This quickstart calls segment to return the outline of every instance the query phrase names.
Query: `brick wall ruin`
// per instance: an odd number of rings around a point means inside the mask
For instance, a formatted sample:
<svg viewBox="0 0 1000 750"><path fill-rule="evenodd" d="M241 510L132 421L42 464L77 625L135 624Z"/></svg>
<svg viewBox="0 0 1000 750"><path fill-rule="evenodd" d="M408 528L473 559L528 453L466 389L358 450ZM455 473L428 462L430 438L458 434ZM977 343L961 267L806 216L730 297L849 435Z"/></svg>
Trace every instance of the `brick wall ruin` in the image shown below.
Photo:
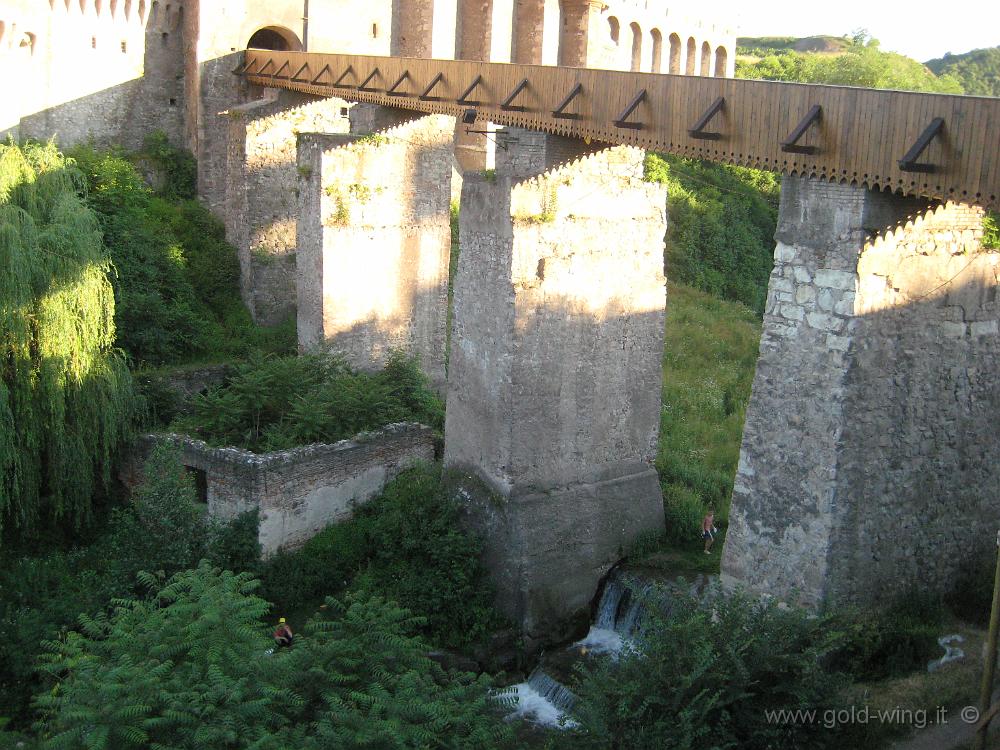
<svg viewBox="0 0 1000 750"><path fill-rule="evenodd" d="M299 546L327 526L350 518L356 508L375 497L399 473L421 461L432 461L434 457L434 438L431 428L403 422L332 444L318 444L277 452L258 454L236 448L213 448L202 441L179 435L147 435L140 439L131 458L124 465L122 477L128 487L135 487L141 480L142 462L156 443L164 441L180 447L182 463L191 470L203 473L203 486L210 517L225 520L255 509L259 511L259 540L265 557L281 549Z"/></svg>

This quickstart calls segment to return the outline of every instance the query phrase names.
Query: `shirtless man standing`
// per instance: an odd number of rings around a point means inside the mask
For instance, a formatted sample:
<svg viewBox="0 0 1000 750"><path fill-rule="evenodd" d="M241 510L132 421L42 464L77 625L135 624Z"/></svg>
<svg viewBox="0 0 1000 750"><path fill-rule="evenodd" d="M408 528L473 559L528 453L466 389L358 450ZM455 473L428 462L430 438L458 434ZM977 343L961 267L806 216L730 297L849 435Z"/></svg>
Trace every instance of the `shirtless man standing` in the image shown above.
<svg viewBox="0 0 1000 750"><path fill-rule="evenodd" d="M709 554L715 538L714 534L718 531L714 524L714 508L710 508L703 519L702 526L702 531L704 542L704 550L705 554Z"/></svg>

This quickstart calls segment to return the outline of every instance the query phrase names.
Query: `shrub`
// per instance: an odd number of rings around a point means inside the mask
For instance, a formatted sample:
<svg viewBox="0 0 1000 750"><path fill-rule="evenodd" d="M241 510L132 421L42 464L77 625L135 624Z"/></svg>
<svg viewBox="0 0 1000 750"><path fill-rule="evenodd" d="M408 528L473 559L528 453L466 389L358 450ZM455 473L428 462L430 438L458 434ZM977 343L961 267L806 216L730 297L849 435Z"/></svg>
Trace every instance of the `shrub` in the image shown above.
<svg viewBox="0 0 1000 750"><path fill-rule="evenodd" d="M863 680L878 680L924 669L928 661L941 654L937 641L944 625L944 608L940 598L918 591L913 591L897 598L886 611L864 613L849 611L838 617L838 626L845 634L845 640L832 655L831 667L846 671Z"/></svg>
<svg viewBox="0 0 1000 750"><path fill-rule="evenodd" d="M773 710L820 709L834 704L847 679L839 674L826 672L821 665L841 636L829 630L829 619L811 619L796 611L784 611L756 600L718 596L702 603L680 590L657 589L649 599L636 650L626 650L616 662L607 658L581 668L575 691L579 699L571 717L580 725L561 740L566 747L648 749L711 747L768 748L837 747L835 734L819 725L780 723L768 718Z"/></svg>
<svg viewBox="0 0 1000 750"><path fill-rule="evenodd" d="M353 519L330 527L308 541L299 551L278 553L263 564L261 572L263 583L262 594L276 604L276 614L305 614L327 595L335 595L346 589L377 594L393 600L424 618L419 631L437 645L460 648L480 641L489 633L505 624L492 606L493 590L480 557L481 542L465 533L460 524L460 509L441 480L439 466L421 466L403 473L387 485L382 494L357 511Z"/></svg>
<svg viewBox="0 0 1000 750"><path fill-rule="evenodd" d="M198 569L177 574L150 598L120 602L111 615L81 619L81 630L46 646L45 671L59 688L36 697L45 718L39 725L50 747L75 748L186 747L324 748L419 747L497 747L509 740L509 732L487 709L487 680L455 675L450 680L426 655L427 645L412 633L417 622L407 611L377 597L327 601L327 616L309 624L291 649L268 653L270 639L261 621L269 604L253 594L256 584L249 575L218 571L203 563Z"/></svg>
<svg viewBox="0 0 1000 750"><path fill-rule="evenodd" d="M238 368L227 384L195 398L191 415L177 419L171 429L196 435L215 445L238 445L253 451L273 451L316 442L332 442L394 422L419 421L439 428L443 426L443 406L429 386L416 361L394 351L383 371L375 374L353 372L342 361L323 356L304 356L284 358L256 358Z"/></svg>

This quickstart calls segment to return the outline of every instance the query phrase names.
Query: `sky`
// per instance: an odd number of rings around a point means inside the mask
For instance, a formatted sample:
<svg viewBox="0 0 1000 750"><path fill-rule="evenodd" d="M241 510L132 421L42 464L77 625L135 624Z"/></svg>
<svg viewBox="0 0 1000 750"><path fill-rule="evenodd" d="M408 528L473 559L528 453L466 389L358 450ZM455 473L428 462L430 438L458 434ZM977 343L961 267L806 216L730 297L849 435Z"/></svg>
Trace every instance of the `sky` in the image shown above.
<svg viewBox="0 0 1000 750"><path fill-rule="evenodd" d="M735 20L739 36L778 36L849 35L856 29L862 28L879 41L882 49L901 53L921 61L941 57L947 52L955 54L975 49L1000 45L1000 0L816 0L712 0L705 7L711 7L715 18Z"/></svg>

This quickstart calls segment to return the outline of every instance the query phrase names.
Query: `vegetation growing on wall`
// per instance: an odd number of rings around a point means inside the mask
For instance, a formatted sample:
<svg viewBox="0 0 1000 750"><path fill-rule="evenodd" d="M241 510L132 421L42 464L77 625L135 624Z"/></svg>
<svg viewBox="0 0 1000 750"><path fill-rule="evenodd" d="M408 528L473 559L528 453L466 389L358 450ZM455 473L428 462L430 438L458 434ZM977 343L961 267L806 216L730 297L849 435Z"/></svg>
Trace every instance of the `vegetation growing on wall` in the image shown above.
<svg viewBox="0 0 1000 750"><path fill-rule="evenodd" d="M302 356L283 358L255 358L240 366L227 384L195 398L191 415L178 419L171 428L198 437L214 445L233 445L260 452L284 449L316 442L333 442L395 422L417 421L439 428L443 427L443 405L431 389L416 360L400 352L393 352L383 370L374 374L355 372L340 360L327 356Z"/></svg>
<svg viewBox="0 0 1000 750"><path fill-rule="evenodd" d="M89 516L94 496L109 484L113 456L126 433L135 408L131 377L115 345L114 300L109 280L110 262L95 216L83 201L86 185L82 175L51 145L0 145L0 530L14 528L25 534L55 522L78 526Z"/></svg>

